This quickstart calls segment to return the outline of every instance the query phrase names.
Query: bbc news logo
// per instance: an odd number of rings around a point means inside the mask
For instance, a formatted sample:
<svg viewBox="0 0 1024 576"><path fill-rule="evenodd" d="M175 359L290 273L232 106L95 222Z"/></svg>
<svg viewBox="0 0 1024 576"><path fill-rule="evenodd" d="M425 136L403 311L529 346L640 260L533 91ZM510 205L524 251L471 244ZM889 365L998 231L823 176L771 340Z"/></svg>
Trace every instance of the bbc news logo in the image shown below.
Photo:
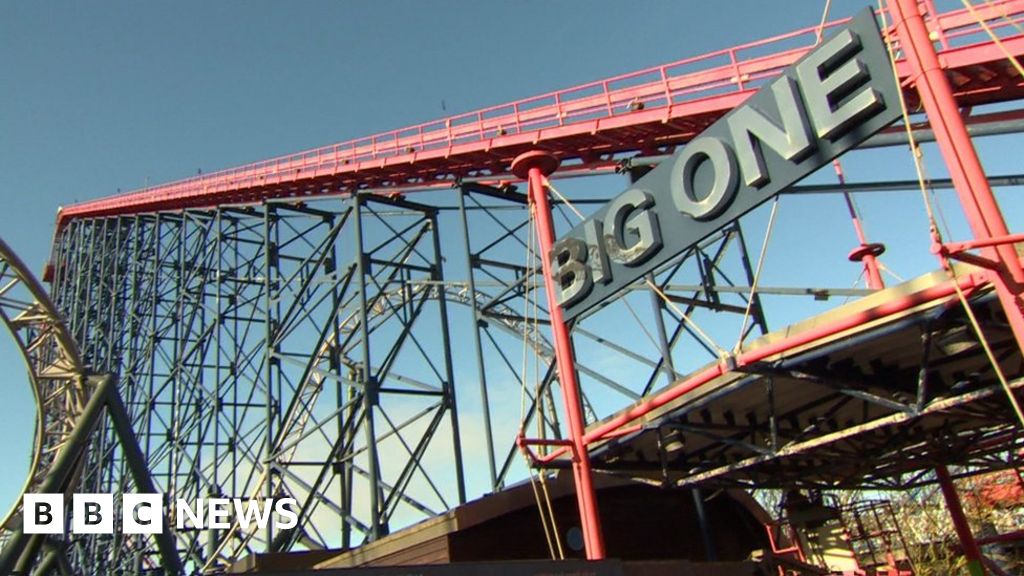
<svg viewBox="0 0 1024 576"><path fill-rule="evenodd" d="M276 513L278 519L273 526L285 530L294 528L298 523L297 501L293 498L250 500L235 498L211 498L192 501L177 498L173 510L176 529L228 529L236 521L243 530L267 528ZM116 511L113 494L97 493L75 493L71 499L70 532L78 534L113 534ZM27 534L61 534L65 532L66 509L63 494L31 493L23 495L23 531ZM158 534L164 531L163 494L126 493L122 495L121 530L123 534Z"/></svg>

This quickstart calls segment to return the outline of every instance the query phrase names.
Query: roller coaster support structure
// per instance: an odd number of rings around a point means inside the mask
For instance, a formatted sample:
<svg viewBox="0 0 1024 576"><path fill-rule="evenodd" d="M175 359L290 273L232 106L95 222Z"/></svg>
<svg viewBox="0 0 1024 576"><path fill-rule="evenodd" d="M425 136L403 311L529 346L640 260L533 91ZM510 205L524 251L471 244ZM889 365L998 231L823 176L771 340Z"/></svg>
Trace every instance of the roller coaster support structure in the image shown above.
<svg viewBox="0 0 1024 576"><path fill-rule="evenodd" d="M948 79L932 43L917 0L890 0L889 6L904 55L912 70L911 79L917 90L975 239L984 243L981 259L971 257L972 262L985 263L1019 347L1024 351L1024 313L1021 296L1024 285L1024 274L1014 244L1008 241L1010 234L957 105ZM985 571L980 561L978 548L965 518L949 474L944 465L936 469L941 488L965 553L972 576L983 576ZM948 256L956 258L959 254L949 252L933 230L937 253L944 258Z"/></svg>
<svg viewBox="0 0 1024 576"><path fill-rule="evenodd" d="M955 99L947 76L939 61L921 12L921 7L916 0L890 0L888 5L894 19L895 30L905 57L912 71L909 81L915 85L938 145L975 238L983 243L981 259L966 255L972 262L986 265L1018 344L1024 351L1024 312L1020 295L1024 289L1024 274L1000 208L994 196ZM935 248L939 255L964 258L962 254L952 253L939 243Z"/></svg>
<svg viewBox="0 0 1024 576"><path fill-rule="evenodd" d="M584 439L585 426L579 387L575 371L575 363L570 334L556 298L549 255L554 241L554 225L545 180L559 165L557 158L544 152L534 151L522 154L513 161L512 170L518 176L527 180L530 197L536 220L538 243L540 251L552 333L554 339L557 368L565 405L566 416L569 424L569 439L572 445L574 477L587 558L591 560L604 559L605 552L587 444Z"/></svg>
<svg viewBox="0 0 1024 576"><path fill-rule="evenodd" d="M140 493L157 493L156 489L132 428L117 388L117 377L112 375L87 377L95 382L92 395L78 419L73 430L53 462L45 478L36 491L40 493L67 493L73 491L75 487L72 482L76 468L83 466L90 441L106 409L111 419L132 476ZM29 574L41 549L48 543L45 535L39 534L27 535L19 528L14 530L10 539L0 555L0 574ZM166 574L181 574L181 567L174 541L169 531L155 535ZM53 546L46 554L46 561L43 565L58 561L62 546ZM45 570L37 569L34 573L46 574Z"/></svg>

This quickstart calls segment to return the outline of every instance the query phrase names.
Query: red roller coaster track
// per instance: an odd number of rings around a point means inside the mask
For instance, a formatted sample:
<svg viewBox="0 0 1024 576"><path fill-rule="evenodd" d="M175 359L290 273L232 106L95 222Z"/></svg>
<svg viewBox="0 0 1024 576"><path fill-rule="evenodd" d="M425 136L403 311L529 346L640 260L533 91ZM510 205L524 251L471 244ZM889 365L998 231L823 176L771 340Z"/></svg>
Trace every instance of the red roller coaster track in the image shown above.
<svg viewBox="0 0 1024 576"><path fill-rule="evenodd" d="M616 154L654 152L689 140L806 52L817 40L819 29L815 26L583 85L430 122L70 206L58 212L58 229L72 219L261 201L269 199L345 193L353 190L382 188L392 191L448 186L465 177L515 178L508 173L513 158L527 150L542 148L561 159L563 173L610 166ZM1024 19L1024 0L1001 0L969 10L927 14L931 37L938 45L940 63L951 80L957 102L964 107L1024 97L1024 83L1004 53L1024 55L1024 33L1003 36L1000 46L988 37L978 18L994 31L1017 32ZM897 62L898 74L907 86L911 68L902 60ZM907 88L907 101L916 106L917 92ZM845 19L826 24L825 30L844 23Z"/></svg>

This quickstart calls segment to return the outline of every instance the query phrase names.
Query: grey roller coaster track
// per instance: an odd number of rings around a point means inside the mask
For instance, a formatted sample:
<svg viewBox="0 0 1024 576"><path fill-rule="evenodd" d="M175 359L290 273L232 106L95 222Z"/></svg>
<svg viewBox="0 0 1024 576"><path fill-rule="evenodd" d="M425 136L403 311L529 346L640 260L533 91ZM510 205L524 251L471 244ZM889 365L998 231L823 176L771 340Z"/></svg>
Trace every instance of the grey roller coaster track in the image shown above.
<svg viewBox="0 0 1024 576"><path fill-rule="evenodd" d="M18 497L0 523L0 574L46 573L55 565L64 573L67 567L62 542L39 535L27 535L22 531L23 495L30 492L63 493L73 489L82 470L90 439L105 409L112 422L137 488L144 493L156 491L123 406L114 375L94 375L83 362L76 343L43 287L9 246L0 238L0 316L23 355L36 405L36 423L29 471ZM169 534L156 537L167 573L180 573L180 563ZM46 551L37 565L36 561L41 551Z"/></svg>

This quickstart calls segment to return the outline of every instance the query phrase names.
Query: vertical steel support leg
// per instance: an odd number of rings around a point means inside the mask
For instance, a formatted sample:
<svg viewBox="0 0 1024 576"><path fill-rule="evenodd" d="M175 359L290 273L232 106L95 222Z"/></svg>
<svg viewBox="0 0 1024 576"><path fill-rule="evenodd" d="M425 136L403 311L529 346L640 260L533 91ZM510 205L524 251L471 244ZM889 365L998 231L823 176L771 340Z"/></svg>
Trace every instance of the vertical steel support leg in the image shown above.
<svg viewBox="0 0 1024 576"><path fill-rule="evenodd" d="M968 568L971 576L985 576L986 572L982 563L980 549L972 533L955 486L945 465L935 468L941 490L968 563Z"/></svg>
<svg viewBox="0 0 1024 576"><path fill-rule="evenodd" d="M335 410L346 415L334 418L336 425L337 441L350 450L351 444L348 437L349 427L345 424L354 417L355 408L352 404L345 410L346 401L350 401L353 393L351 387L345 386L339 377L335 382ZM353 473L351 460L344 454L336 454L335 461L340 461L339 484L339 500L345 514L352 514L351 486ZM337 313L333 314L331 339L335 344L330 351L329 368L332 374L342 375L342 368L338 343L342 341L343 336L342 325ZM334 274L338 274L339 265L338 244L333 241L328 249L328 258L325 263ZM348 549L351 545L352 527L347 518L343 518L341 524L341 548ZM347 288L340 289L336 280L331 287L331 302L332 310L340 310L342 306L342 293L347 292ZM350 212L343 211L341 216L343 225ZM328 224L331 229L335 226L335 220L332 216Z"/></svg>
<svg viewBox="0 0 1024 576"><path fill-rule="evenodd" d="M152 228L151 239L152 263L152 288L151 297L148 303L147 330L149 337L153 342L154 346L158 344L159 324L159 314L164 270L163 259L165 249L162 238L164 223L164 219L161 214L157 212ZM156 396L155 388L156 360L158 355L151 352L148 356L145 375L147 390L146 398L152 401ZM145 438L144 451L147 462L151 461L154 424L152 410L147 410L144 414L147 428ZM165 476L163 486L170 486L170 479Z"/></svg>
<svg viewBox="0 0 1024 576"><path fill-rule="evenodd" d="M542 265L552 331L555 342L555 350L559 379L570 429L569 433L573 448L573 469L587 558L593 560L605 558L605 551L587 446L584 440L584 421L580 394L576 375L570 334L555 296L555 289L550 262L548 256L554 242L554 229L548 195L543 179L558 167L558 159L544 152L535 151L525 153L516 158L511 166L514 174L528 180L529 194L535 213Z"/></svg>
<svg viewBox="0 0 1024 576"><path fill-rule="evenodd" d="M363 389L364 427L368 461L368 472L370 483L370 505L371 513L370 540L376 540L387 533L387 528L382 522L382 504L384 500L380 483L380 472L375 430L375 409L379 400L379 390L371 363L370 334L367 292L368 288L367 276L370 272L369 267L369 256L365 251L365 241L363 227L362 198L355 194L352 199L354 210L354 231L357 249L356 260L360 302L359 313L360 329L362 340L362 373L359 378Z"/></svg>
<svg viewBox="0 0 1024 576"><path fill-rule="evenodd" d="M129 468L138 491L142 493L153 494L158 492L151 475L122 399L116 385L107 388L106 397L108 412L119 440L124 458ZM182 574L182 569L174 537L169 524L171 515L165 515L165 530L155 535L157 546L162 558L165 576ZM115 377L107 376L116 381Z"/></svg>
<svg viewBox="0 0 1024 576"><path fill-rule="evenodd" d="M273 449L275 400L273 394L273 379L275 366L278 361L275 355L278 351L274 343L277 337L275 323L278 316L273 314L278 268L277 252L278 245L271 233L277 229L277 215L272 205L265 205L263 233L264 237L264 262L265 348L266 360L264 365L265 371L266 400L265 409L265 439L263 449L263 464L266 468L263 489L263 496L268 503L273 496L273 464L271 460ZM273 521L269 521L265 529L266 551L270 553L274 536Z"/></svg>
<svg viewBox="0 0 1024 576"><path fill-rule="evenodd" d="M649 298L651 303L659 349L662 357L661 368L665 375L667 385L673 384L677 377L671 352L671 348L668 337L663 315L665 307L664 301L652 290L649 293ZM646 278L650 283L656 285L656 280L654 274L647 274Z"/></svg>
<svg viewBox="0 0 1024 576"><path fill-rule="evenodd" d="M671 348L663 315L665 307L664 301L652 289L649 294L655 325L655 329L662 358L661 363L661 369L666 377L666 384L672 384L677 378L671 352ZM714 561L718 558L701 491L698 487L690 489L704 545L706 561ZM631 169L628 174L631 185L649 172L651 168L647 168L643 170ZM741 242L741 247L743 251L743 260L749 276L751 276L747 257L745 244ZM650 273L645 277L651 285L656 285L656 279L654 273Z"/></svg>
<svg viewBox="0 0 1024 576"><path fill-rule="evenodd" d="M713 562L717 561L717 550L709 519L704 504L704 499L702 491L698 488L694 486L691 490L695 510L700 528L705 551L705 557L706 561Z"/></svg>
<svg viewBox="0 0 1024 576"><path fill-rule="evenodd" d="M469 234L469 226L468 217L465 205L465 197L469 192L461 187L458 192L458 202L462 225L467 271L467 282L474 321L473 338L483 415L483 424L488 462L490 489L497 490L499 482L496 466L489 397L480 333L483 321L480 316L480 312L476 304L476 291L474 266Z"/></svg>
<svg viewBox="0 0 1024 576"><path fill-rule="evenodd" d="M226 315L225 302L225 285L228 273L224 268L224 255L225 234L223 210L219 208L215 210L215 275L215 286L214 305L216 313L214 340L215 358L213 399L214 403L212 416L213 440L213 463L211 474L211 484L216 487L220 487L220 463L226 461L227 454L221 455L221 426L217 421L222 409L223 399L221 387L225 377L225 332L223 324ZM216 550L216 544L213 538L208 537L207 546L207 558L212 557Z"/></svg>
<svg viewBox="0 0 1024 576"><path fill-rule="evenodd" d="M188 273L186 258L188 235L188 211L183 211L180 216L176 233L177 237L174 247L177 254L176 265L172 272L175 284L173 296L173 312L175 320L172 324L172 360L171 373L176 375L170 381L170 444L179 443L184 440L181 436L183 388L182 375L184 371L183 360L185 345L182 340L186 312L185 308L188 299L185 279ZM169 480L167 485L169 493L178 493L180 453L171 450L169 460Z"/></svg>
<svg viewBox="0 0 1024 576"><path fill-rule="evenodd" d="M449 411L450 423L452 430L453 454L455 461L455 470L457 490L459 504L464 504L466 500L466 492L457 398L455 389L451 342L448 317L447 302L444 286L443 258L440 240L440 232L436 212L429 215L434 255L433 270L431 274L431 280L438 283L438 302L442 343L444 354L445 381L443 385L445 402Z"/></svg>
<svg viewBox="0 0 1024 576"><path fill-rule="evenodd" d="M923 19L917 0L889 0L888 4L894 20L898 37L935 136L973 233L978 240L1008 235L1008 230L957 106L948 80L940 64ZM1021 294L1024 287L1024 274L1013 244L1003 244L983 250L984 256L998 263L999 271L989 272L1019 347L1024 348L1024 312L1022 308Z"/></svg>

